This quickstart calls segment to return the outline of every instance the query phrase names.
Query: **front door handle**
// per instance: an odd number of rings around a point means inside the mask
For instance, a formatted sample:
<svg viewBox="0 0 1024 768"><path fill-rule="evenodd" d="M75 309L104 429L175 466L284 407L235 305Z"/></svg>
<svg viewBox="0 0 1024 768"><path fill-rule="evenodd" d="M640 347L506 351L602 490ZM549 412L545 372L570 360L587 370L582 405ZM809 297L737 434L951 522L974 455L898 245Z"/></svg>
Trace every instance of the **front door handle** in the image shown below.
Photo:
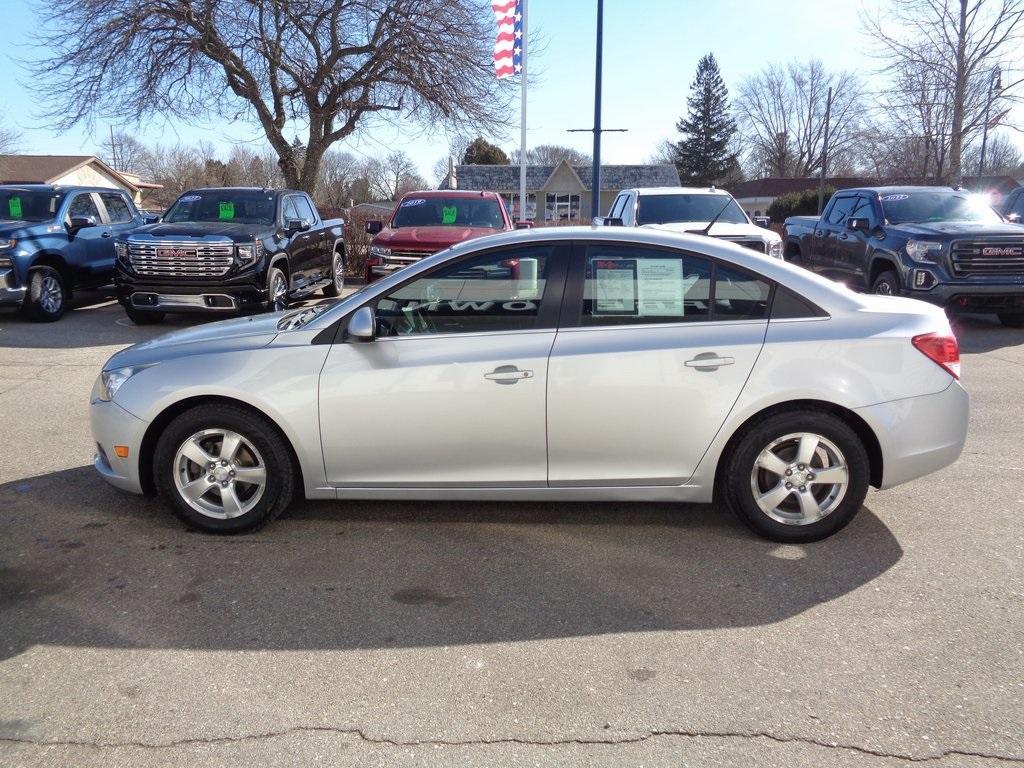
<svg viewBox="0 0 1024 768"><path fill-rule="evenodd" d="M101 233L101 237L106 238L108 238L112 237L112 233L109 231L105 231Z"/></svg>
<svg viewBox="0 0 1024 768"><path fill-rule="evenodd" d="M695 358L685 361L685 366L690 367L703 372L712 372L723 366L731 365L735 363L734 357L720 356L716 353L707 352L699 354Z"/></svg>
<svg viewBox="0 0 1024 768"><path fill-rule="evenodd" d="M505 365L497 367L494 371L484 374L484 378L505 385L514 384L521 380L532 378L534 374L532 370L521 370L513 365Z"/></svg>

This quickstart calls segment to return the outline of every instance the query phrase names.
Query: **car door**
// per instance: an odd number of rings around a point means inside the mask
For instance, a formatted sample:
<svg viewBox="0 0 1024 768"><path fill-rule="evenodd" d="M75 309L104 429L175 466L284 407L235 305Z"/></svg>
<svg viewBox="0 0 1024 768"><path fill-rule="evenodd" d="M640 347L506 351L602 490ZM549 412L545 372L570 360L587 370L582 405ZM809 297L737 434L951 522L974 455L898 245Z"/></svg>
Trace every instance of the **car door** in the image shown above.
<svg viewBox="0 0 1024 768"><path fill-rule="evenodd" d="M553 486L678 485L690 478L740 393L762 347L767 327L769 283L743 270L695 253L636 245L591 243L578 247L567 291L566 314L552 350L548 372L548 428L549 484Z"/></svg>
<svg viewBox="0 0 1024 768"><path fill-rule="evenodd" d="M95 193L84 191L72 193L67 202L64 217L65 226L68 230L69 244L65 257L75 275L75 283L83 285L96 285L105 282L113 267L113 239L111 229L102 216ZM91 217L97 222L95 226L72 229L71 220L75 217Z"/></svg>
<svg viewBox="0 0 1024 768"><path fill-rule="evenodd" d="M321 220L311 201L306 195L302 194L297 196L295 203L301 219L311 222L311 230L307 233L311 235L309 262L307 273L310 282L319 282L329 278L333 253L333 241L328 242L328 233L324 228Z"/></svg>
<svg viewBox="0 0 1024 768"><path fill-rule="evenodd" d="M141 218L123 191L97 192L106 227L110 233L110 237L106 238L100 237L100 247L102 251L102 259L97 261L94 268L97 284L102 284L112 280L115 256L114 251L114 242L141 224Z"/></svg>
<svg viewBox="0 0 1024 768"><path fill-rule="evenodd" d="M544 487L547 479L547 451L545 421L548 358L555 335L569 247L547 243L485 251L445 264L409 280L367 303L377 311L378 337L370 343L334 343L322 371L319 388L321 435L328 483L338 487L467 487L500 486Z"/></svg>
<svg viewBox="0 0 1024 768"><path fill-rule="evenodd" d="M288 240L289 265L291 272L291 282L293 290L300 290L311 284L319 259L320 244L314 222L301 203L305 202L300 194L290 194L285 196L282 207L282 226ZM308 229L288 229L289 222L302 220L310 225Z"/></svg>
<svg viewBox="0 0 1024 768"><path fill-rule="evenodd" d="M862 281L865 273L867 254L872 233L878 222L874 201L867 194L860 194L855 199L847 219L842 222L836 243L834 267L837 278L858 283ZM866 219L868 223L867 229L851 229L846 225L851 218Z"/></svg>

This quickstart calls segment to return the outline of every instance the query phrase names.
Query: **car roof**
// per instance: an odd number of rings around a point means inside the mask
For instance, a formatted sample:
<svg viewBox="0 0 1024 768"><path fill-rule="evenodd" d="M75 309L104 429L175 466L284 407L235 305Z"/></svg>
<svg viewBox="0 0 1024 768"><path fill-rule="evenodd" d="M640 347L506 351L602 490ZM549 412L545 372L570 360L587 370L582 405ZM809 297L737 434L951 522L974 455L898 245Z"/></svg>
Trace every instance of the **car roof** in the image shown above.
<svg viewBox="0 0 1024 768"><path fill-rule="evenodd" d="M942 191L951 193L956 192L967 194L972 194L969 190L963 189L959 189L948 186L934 185L907 185L905 186L888 186L866 187L847 188L836 190L836 194L842 193L863 192L868 192L880 194L907 194L915 192L928 191Z"/></svg>
<svg viewBox="0 0 1024 768"><path fill-rule="evenodd" d="M725 190L712 187L689 187L677 186L675 187L642 187L623 190L625 192L634 192L642 196L680 194L724 195L728 196L730 193Z"/></svg>
<svg viewBox="0 0 1024 768"><path fill-rule="evenodd" d="M409 192L403 195L402 200L409 198L422 198L426 199L437 198L478 198L495 199L499 197L498 193L490 191L468 190L420 190Z"/></svg>
<svg viewBox="0 0 1024 768"><path fill-rule="evenodd" d="M123 192L127 194L126 190L120 188L77 185L58 185L31 183L27 184L13 183L0 185L0 189L15 189L29 191L49 191L62 193L79 192L83 191L90 192Z"/></svg>
<svg viewBox="0 0 1024 768"><path fill-rule="evenodd" d="M287 193L302 193L298 190L248 186L234 186L232 187L205 187L189 189L182 193L182 195L204 192L264 192L272 194Z"/></svg>

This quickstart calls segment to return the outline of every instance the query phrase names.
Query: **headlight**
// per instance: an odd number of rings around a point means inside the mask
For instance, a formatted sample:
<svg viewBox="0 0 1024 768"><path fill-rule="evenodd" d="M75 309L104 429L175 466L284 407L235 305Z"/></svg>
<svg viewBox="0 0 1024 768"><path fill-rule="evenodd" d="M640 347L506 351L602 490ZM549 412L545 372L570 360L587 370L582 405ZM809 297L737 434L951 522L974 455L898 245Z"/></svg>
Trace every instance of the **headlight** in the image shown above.
<svg viewBox="0 0 1024 768"><path fill-rule="evenodd" d="M139 372L151 366L133 366L101 372L100 376L94 389L95 398L104 401L109 401L113 399L116 393L125 382L134 375Z"/></svg>
<svg viewBox="0 0 1024 768"><path fill-rule="evenodd" d="M17 243L17 239L7 239L5 240L0 240L0 250L4 250L13 249Z"/></svg>
<svg viewBox="0 0 1024 768"><path fill-rule="evenodd" d="M377 246L371 246L369 251L371 256L386 257L391 255L392 251L388 248Z"/></svg>
<svg viewBox="0 0 1024 768"><path fill-rule="evenodd" d="M251 244L237 245L237 252L239 261L242 266L250 265L258 261L263 254L263 245L261 241L256 241Z"/></svg>
<svg viewBox="0 0 1024 768"><path fill-rule="evenodd" d="M118 259L126 262L128 259L128 247L126 241L116 241L114 246L115 256Z"/></svg>
<svg viewBox="0 0 1024 768"><path fill-rule="evenodd" d="M768 245L768 255L772 257L781 259L783 256L783 244L780 238L780 240L771 241Z"/></svg>
<svg viewBox="0 0 1024 768"><path fill-rule="evenodd" d="M920 263L934 264L944 245L940 242L928 241L909 240L905 247L907 255L913 260Z"/></svg>

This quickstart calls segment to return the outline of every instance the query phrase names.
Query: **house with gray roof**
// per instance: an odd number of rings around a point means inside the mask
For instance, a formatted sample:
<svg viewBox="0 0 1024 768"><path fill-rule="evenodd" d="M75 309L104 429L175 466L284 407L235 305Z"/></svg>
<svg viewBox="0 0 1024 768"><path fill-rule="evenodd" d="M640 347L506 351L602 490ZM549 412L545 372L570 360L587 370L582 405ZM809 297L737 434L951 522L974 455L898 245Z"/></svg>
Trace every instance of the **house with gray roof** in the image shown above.
<svg viewBox="0 0 1024 768"><path fill-rule="evenodd" d="M593 175L591 166L571 166L564 159L556 166L527 166L527 190L526 219L552 222L589 220L590 216ZM507 206L515 219L519 219L520 169L518 165L451 165L439 188L488 191L499 192L504 198ZM658 186L679 186L679 176L674 165L601 165L600 211L607 213L619 190L626 188Z"/></svg>

